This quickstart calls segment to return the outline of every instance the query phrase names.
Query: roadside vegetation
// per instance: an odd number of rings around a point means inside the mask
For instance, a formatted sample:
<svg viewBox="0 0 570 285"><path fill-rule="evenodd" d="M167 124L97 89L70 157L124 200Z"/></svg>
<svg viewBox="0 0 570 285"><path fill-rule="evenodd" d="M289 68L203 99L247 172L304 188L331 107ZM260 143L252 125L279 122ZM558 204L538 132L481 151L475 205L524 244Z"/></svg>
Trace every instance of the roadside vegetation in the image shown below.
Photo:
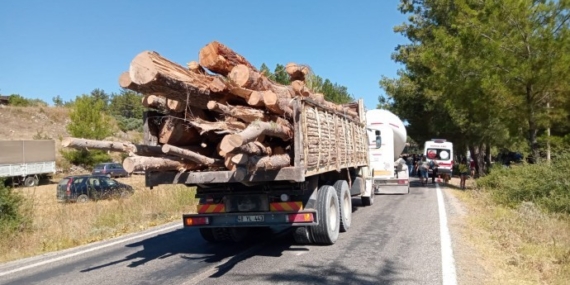
<svg viewBox="0 0 570 285"><path fill-rule="evenodd" d="M162 185L151 190L144 187L144 176L134 176L130 178L118 179L135 187L135 193L127 199L103 200L77 204L65 204L56 202L55 184L26 188L10 189L0 186L0 252L0 263L53 251L65 249L146 229L154 226L181 219L181 214L195 212L194 189L183 185Z"/></svg>
<svg viewBox="0 0 570 285"><path fill-rule="evenodd" d="M567 172L570 165L569 155L561 155L551 163L523 164L508 168L501 166L491 168L490 173L484 177L473 181L471 191L456 191L452 192L468 207L469 214L466 218L467 227L462 231L473 249L477 251L482 258L481 262L488 274L483 284L566 284L570 278L570 179Z"/></svg>

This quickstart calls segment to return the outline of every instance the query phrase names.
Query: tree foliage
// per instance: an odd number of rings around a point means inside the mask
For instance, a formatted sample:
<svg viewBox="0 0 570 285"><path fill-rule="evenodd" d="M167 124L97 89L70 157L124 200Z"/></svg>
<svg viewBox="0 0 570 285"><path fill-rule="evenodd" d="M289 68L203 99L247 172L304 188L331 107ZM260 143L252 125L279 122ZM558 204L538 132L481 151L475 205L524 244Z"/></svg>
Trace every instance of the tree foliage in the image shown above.
<svg viewBox="0 0 570 285"><path fill-rule="evenodd" d="M429 137L442 136L466 146L481 158L483 149L489 157L491 146L508 148L526 139L529 151L537 158L539 150L538 137L548 126L568 120L568 86L570 55L570 37L568 24L570 1L491 0L487 1L459 0L426 0L422 1L402 0L399 11L410 16L408 22L396 27L395 31L407 37L411 43L398 46L392 58L405 66L394 79L383 77L379 83L389 97L379 102L410 122L409 132L416 140L424 140Z"/></svg>

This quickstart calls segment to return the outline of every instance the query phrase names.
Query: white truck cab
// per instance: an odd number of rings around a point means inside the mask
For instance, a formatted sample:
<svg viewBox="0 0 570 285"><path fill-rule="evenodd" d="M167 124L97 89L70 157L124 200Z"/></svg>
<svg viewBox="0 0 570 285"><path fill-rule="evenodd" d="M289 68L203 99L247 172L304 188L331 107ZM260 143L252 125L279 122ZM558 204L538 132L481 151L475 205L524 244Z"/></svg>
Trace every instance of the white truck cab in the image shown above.
<svg viewBox="0 0 570 285"><path fill-rule="evenodd" d="M453 150L453 143L450 142L444 139L434 139L425 142L424 147L424 156L429 160L435 161L438 165L437 175L447 175L451 176L453 168L454 163L453 158L454 157ZM431 176L431 170L430 173Z"/></svg>

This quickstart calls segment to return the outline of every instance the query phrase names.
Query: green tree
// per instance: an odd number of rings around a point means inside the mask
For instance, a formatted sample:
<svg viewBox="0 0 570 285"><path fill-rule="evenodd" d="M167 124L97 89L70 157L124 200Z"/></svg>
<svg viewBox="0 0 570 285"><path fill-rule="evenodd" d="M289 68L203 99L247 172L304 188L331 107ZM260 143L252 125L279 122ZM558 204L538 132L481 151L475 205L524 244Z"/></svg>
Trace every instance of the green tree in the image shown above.
<svg viewBox="0 0 570 285"><path fill-rule="evenodd" d="M289 76L286 71L284 66L280 64L277 64L274 71L274 81L281 84L286 85L290 84L290 80Z"/></svg>
<svg viewBox="0 0 570 285"><path fill-rule="evenodd" d="M104 112L104 102L92 96L87 95L83 95L76 98L73 106L70 111L70 122L66 127L71 136L77 137L100 140L105 138L112 134L112 128Z"/></svg>
<svg viewBox="0 0 570 285"><path fill-rule="evenodd" d="M106 111L108 110L108 107L110 99L110 95L108 94L103 90L97 88L92 91L91 91L90 95L96 100L101 100L99 101L103 102L103 110Z"/></svg>
<svg viewBox="0 0 570 285"><path fill-rule="evenodd" d="M64 106L64 102L60 95L58 95L54 97L53 96L52 100L54 104L54 106L59 107L60 107Z"/></svg>

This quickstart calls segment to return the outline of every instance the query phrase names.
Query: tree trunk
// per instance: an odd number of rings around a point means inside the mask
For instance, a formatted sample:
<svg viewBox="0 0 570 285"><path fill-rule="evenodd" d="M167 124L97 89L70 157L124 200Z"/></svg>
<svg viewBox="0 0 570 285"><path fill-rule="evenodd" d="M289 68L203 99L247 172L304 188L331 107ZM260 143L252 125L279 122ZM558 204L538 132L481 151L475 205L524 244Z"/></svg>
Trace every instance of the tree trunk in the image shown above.
<svg viewBox="0 0 570 285"><path fill-rule="evenodd" d="M532 158L531 163L538 162L539 158L539 151L537 139L538 128L536 120L536 114L534 104L532 98L532 94L533 90L532 85L527 85L526 90L526 97L528 108L528 122L529 126L528 131L528 142L531 152Z"/></svg>
<svg viewBox="0 0 570 285"><path fill-rule="evenodd" d="M266 170L276 170L285 167L291 166L291 160L289 154L275 154L277 155L265 156L251 156L243 155L247 157L241 159L246 161L247 168L249 171Z"/></svg>
<svg viewBox="0 0 570 285"><path fill-rule="evenodd" d="M226 46L216 41L213 41L201 49L199 55L199 61L202 66L206 68L215 73L225 76L229 74L233 67L239 64L242 64L252 69L252 70L256 70L244 57L238 54Z"/></svg>
<svg viewBox="0 0 570 285"><path fill-rule="evenodd" d="M166 144L162 146L162 153L168 154L190 160L199 164L210 166L219 167L224 165L223 160L211 158L200 154L196 152L171 145Z"/></svg>
<svg viewBox="0 0 570 285"><path fill-rule="evenodd" d="M234 153L241 153L249 155L271 155L272 153L272 148L264 145L260 142L256 141L254 142L250 142L244 145L239 147L234 150ZM217 149L220 156L224 157L228 154L226 152L222 151L220 147L222 143L219 143Z"/></svg>
<svg viewBox="0 0 570 285"><path fill-rule="evenodd" d="M165 117L160 128L160 132L158 136L159 143L164 144L170 144L178 146L190 145L194 143L200 142L200 135L196 129L192 127L181 119L173 117Z"/></svg>
<svg viewBox="0 0 570 285"><path fill-rule="evenodd" d="M156 146L158 143L159 124L160 120L164 115L160 113L155 111L144 111L143 114L143 143L146 145Z"/></svg>
<svg viewBox="0 0 570 285"><path fill-rule="evenodd" d="M136 171L170 171L175 170L181 172L188 170L195 170L199 168L198 164L191 162L185 162L181 161L171 158L149 157L141 156L132 156L126 158L123 162L123 166L125 170L129 173Z"/></svg>
<svg viewBox="0 0 570 285"><path fill-rule="evenodd" d="M258 120L264 120L266 117L263 111L258 109L255 109L243 106L232 106L221 104L215 101L210 101L207 105L208 109L222 114L240 119L245 122L252 122Z"/></svg>
<svg viewBox="0 0 570 285"><path fill-rule="evenodd" d="M250 124L246 129L239 133L231 135L227 135L222 139L220 147L221 150L227 153L231 152L245 144L255 141L260 135L264 135L281 138L285 141L287 141L291 139L293 135L293 131L289 126L285 126L274 122L265 122L257 121Z"/></svg>
<svg viewBox="0 0 570 285"><path fill-rule="evenodd" d="M291 82L291 85L292 87L295 92L295 94L300 96L307 97L311 96L312 94L308 88L306 87L304 82L299 80L295 80Z"/></svg>
<svg viewBox="0 0 570 285"><path fill-rule="evenodd" d="M200 133L202 134L206 132L214 131L218 131L232 134L245 129L246 125L242 122L238 121L222 121L212 122L197 119L186 122L196 128L201 130Z"/></svg>
<svg viewBox="0 0 570 285"><path fill-rule="evenodd" d="M291 81L299 80L301 81L305 81L306 76L308 75L310 71L308 67L294 63L291 62L286 65L285 69L289 76Z"/></svg>
<svg viewBox="0 0 570 285"><path fill-rule="evenodd" d="M150 94L152 95L147 95L143 97L142 101L142 105L146 107L160 110L164 110L177 113L185 110L185 105L179 101L170 99L160 96Z"/></svg>
<svg viewBox="0 0 570 285"><path fill-rule="evenodd" d="M172 62L155 52L146 51L139 54L132 60L129 72L132 82L148 90L154 91L153 94L159 94L170 99L181 101L198 108L205 109L207 102L222 97L221 93L227 89L225 83L217 77L213 76L194 73L177 64Z"/></svg>
<svg viewBox="0 0 570 285"><path fill-rule="evenodd" d="M106 151L122 152L131 154L144 155L162 155L161 147L154 146L133 144L129 142L119 142L87 139L68 137L62 140L62 146L64 147L78 149L85 149L87 150L94 149Z"/></svg>

